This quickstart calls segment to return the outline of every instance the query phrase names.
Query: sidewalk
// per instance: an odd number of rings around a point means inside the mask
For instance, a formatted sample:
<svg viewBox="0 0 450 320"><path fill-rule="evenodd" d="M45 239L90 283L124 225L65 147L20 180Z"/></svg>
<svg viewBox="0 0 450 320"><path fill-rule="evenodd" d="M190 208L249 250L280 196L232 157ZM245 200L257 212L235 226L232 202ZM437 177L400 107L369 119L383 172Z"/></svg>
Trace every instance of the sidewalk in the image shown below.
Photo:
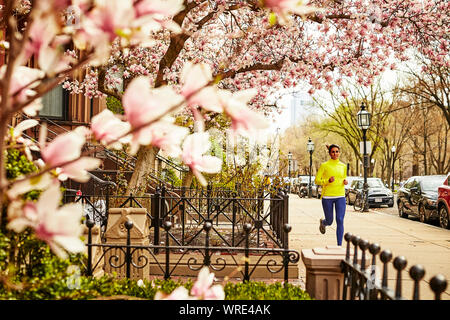
<svg viewBox="0 0 450 320"><path fill-rule="evenodd" d="M402 274L402 294L406 299L411 299L413 282L410 278L408 272L410 267L416 264L421 264L425 270L425 276L421 282L420 291L420 299L433 299L434 297L429 286L429 280L438 273L443 275L450 282L450 231L410 219L404 219L397 216L372 210L364 213L354 211L352 206L348 206L344 222L344 233L349 232L360 237L372 243L377 242L382 250L389 249L393 255L393 259L398 256L405 256L408 265ZM289 247L299 251L329 245L336 245L336 224L327 227L326 234L322 235L319 231L319 219L323 217L323 213L320 200L300 198L294 194L289 195L289 223L292 227L289 240ZM395 290L396 270L392 267L392 263L388 263L390 267L388 271L389 279L388 286ZM300 259L299 264L299 271L300 283L305 282L305 267ZM445 300L450 300L450 283L446 291L440 297ZM381 264L377 256L380 273L381 278ZM345 239L342 246L346 246Z"/></svg>

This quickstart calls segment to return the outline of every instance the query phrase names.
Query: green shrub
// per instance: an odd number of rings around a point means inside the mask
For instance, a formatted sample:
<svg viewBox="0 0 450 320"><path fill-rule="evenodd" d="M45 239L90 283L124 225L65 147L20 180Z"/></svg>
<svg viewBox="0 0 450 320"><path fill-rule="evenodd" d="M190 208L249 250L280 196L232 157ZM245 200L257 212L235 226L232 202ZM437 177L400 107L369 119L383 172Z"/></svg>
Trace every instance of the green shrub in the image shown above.
<svg viewBox="0 0 450 320"><path fill-rule="evenodd" d="M263 282L250 282L252 281L244 283L227 283L224 288L225 294L225 300L311 300L310 296L298 286L293 285L288 283L285 287L280 281L272 284L267 284Z"/></svg>
<svg viewBox="0 0 450 320"><path fill-rule="evenodd" d="M122 104L120 100L113 96L108 96L106 99L106 105L109 110L116 114L124 114L124 110Z"/></svg>
<svg viewBox="0 0 450 320"><path fill-rule="evenodd" d="M161 291L167 294L171 293L174 289L180 286L185 286L189 291L193 284L192 280L182 281L155 279L151 281L143 281L144 286L139 286L137 281L128 279L116 279L112 276L104 276L100 278L94 278L82 276L77 277L75 282L70 278L74 275L60 273L51 277L30 279L22 283L23 288L19 290L0 285L0 299L39 300L55 300L66 299L77 300L118 298L127 299L132 299L136 298L153 300L157 291ZM247 282L245 283L228 283L224 286L225 300L311 300L308 294L299 287L294 285L289 284L285 287L282 283L267 284L263 282Z"/></svg>

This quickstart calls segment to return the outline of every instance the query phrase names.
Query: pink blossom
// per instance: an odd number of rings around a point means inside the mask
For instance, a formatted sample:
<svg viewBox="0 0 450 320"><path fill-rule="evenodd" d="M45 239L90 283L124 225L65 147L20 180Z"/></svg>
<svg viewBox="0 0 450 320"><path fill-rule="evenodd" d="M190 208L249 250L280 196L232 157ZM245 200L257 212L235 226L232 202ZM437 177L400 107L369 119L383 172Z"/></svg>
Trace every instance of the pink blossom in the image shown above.
<svg viewBox="0 0 450 320"><path fill-rule="evenodd" d="M207 183L201 172L212 173L216 173L220 171L222 164L222 160L216 157L207 155L205 157L204 154L209 150L210 146L209 135L205 132L198 132L188 136L184 141L182 147L182 160L186 165L190 167L194 174L202 185L206 187Z"/></svg>
<svg viewBox="0 0 450 320"><path fill-rule="evenodd" d="M38 125L39 122L36 120L32 119L29 119L22 121L15 126L12 132L12 138L16 139L21 136L22 132L23 132L37 125Z"/></svg>
<svg viewBox="0 0 450 320"><path fill-rule="evenodd" d="M196 297L192 297L189 295L189 291L184 287L180 286L173 290L171 294L167 295L159 291L155 294L155 300L196 300Z"/></svg>
<svg viewBox="0 0 450 320"><path fill-rule="evenodd" d="M132 0L96 0L96 7L88 14L83 22L83 27L88 37L93 37L92 41L94 44L96 39L103 40L103 35L107 35L109 42L113 41L120 33L127 32L127 29L135 17Z"/></svg>
<svg viewBox="0 0 450 320"><path fill-rule="evenodd" d="M184 96L189 107L201 106L210 111L217 112L221 112L223 111L218 94L218 90L214 87L207 86L212 79L212 72L210 66L204 63L198 64L194 64L188 61L183 67L181 75L181 81L183 84L181 91L181 95Z"/></svg>
<svg viewBox="0 0 450 320"><path fill-rule="evenodd" d="M10 188L7 193L9 199L13 200L26 193L33 190L43 190L48 188L51 184L55 182L56 178L55 180L49 173L45 173L32 179L22 179L22 176L19 177L17 182L13 182L12 186Z"/></svg>
<svg viewBox="0 0 450 320"><path fill-rule="evenodd" d="M130 123L133 128L136 128L149 123L167 113L171 107L173 107L182 102L182 98L174 92L172 88L165 86L159 88L153 89L150 88L150 78L143 76L139 76L131 81L123 95L122 102L124 108L126 120Z"/></svg>
<svg viewBox="0 0 450 320"><path fill-rule="evenodd" d="M152 15L173 16L184 8L182 0L143 0L138 2L135 6L136 16L139 17L146 15Z"/></svg>
<svg viewBox="0 0 450 320"><path fill-rule="evenodd" d="M152 145L161 149L167 156L174 157L178 157L181 153L180 143L188 133L188 128L177 126L173 124L173 119L166 117L165 118L150 125L145 127L134 134L131 143L131 148L130 152L133 154L136 152L139 145Z"/></svg>
<svg viewBox="0 0 450 320"><path fill-rule="evenodd" d="M151 143L154 136L150 134L152 129L147 127L169 112L174 112L179 109L183 100L181 96L175 93L172 88L165 86L151 90L149 83L149 77L141 76L134 79L129 85L122 99L126 119L130 124L132 128L137 129L132 134L130 154L134 154L137 152L139 145L147 145Z"/></svg>
<svg viewBox="0 0 450 320"><path fill-rule="evenodd" d="M303 16L307 15L314 12L322 10L322 9L316 7L304 5L309 1L295 0L266 0L263 2L265 7L273 11L280 19L280 24L287 24L290 20L289 15L294 13Z"/></svg>
<svg viewBox="0 0 450 320"><path fill-rule="evenodd" d="M82 182L82 183L86 182L90 179L90 175L88 173L89 170L93 170L99 167L102 161L100 159L89 157L82 157L75 161L63 166L58 170L57 169L58 175L58 180L64 181L68 178L72 179L78 182Z"/></svg>
<svg viewBox="0 0 450 320"><path fill-rule="evenodd" d="M54 19L36 19L31 25L30 29L29 40L25 46L25 52L24 61L28 60L33 54L37 57L38 59L42 49L48 47L55 36L57 32L57 27L55 23Z"/></svg>
<svg viewBox="0 0 450 320"><path fill-rule="evenodd" d="M232 94L226 91L222 91L222 103L224 103L225 113L232 119L232 130L236 133L247 135L255 133L259 129L265 129L269 125L266 119L260 114L247 108L247 103L255 96L256 90L251 89L237 92Z"/></svg>
<svg viewBox="0 0 450 320"><path fill-rule="evenodd" d="M58 136L48 144L42 147L41 148L41 154L42 158L49 167L57 167L65 163L76 159L80 157L82 148L86 140L86 138L81 134L75 131L71 131ZM40 143L43 143L42 139Z"/></svg>
<svg viewBox="0 0 450 320"><path fill-rule="evenodd" d="M109 110L105 109L100 113L94 116L91 120L91 129L93 134L95 138L103 144L109 146L114 149L118 150L122 148L122 143L129 143L129 137L124 137L125 134L130 131L131 125L127 122L122 121ZM119 139L119 141L115 140ZM113 143L111 142L116 141Z"/></svg>
<svg viewBox="0 0 450 320"><path fill-rule="evenodd" d="M199 272L197 281L194 284L191 290L191 295L192 295L200 299L211 300L224 300L225 296L222 285L216 285L212 286L214 279L214 273L210 273L209 268L204 266Z"/></svg>
<svg viewBox="0 0 450 320"><path fill-rule="evenodd" d="M59 180L65 180L71 178L80 182L85 182L89 180L89 176L86 170L92 170L100 166L101 160L89 157L80 157L82 148L84 146L88 132L88 129L84 127L78 127L73 131L62 134L58 136L47 145L44 142L46 138L46 129L44 126L43 133L41 132L40 140L41 148L41 156L47 167L53 168L57 168L56 172L59 174Z"/></svg>
<svg viewBox="0 0 450 320"><path fill-rule="evenodd" d="M60 190L60 184L52 184L52 185L42 193L38 201L34 202L28 201L21 207L17 201L8 208L8 216L9 222L7 227L17 232L22 232L25 228L30 227L35 230L36 237L46 242L54 253L63 259L67 257L65 250L74 253L84 252L85 248L84 244L80 238L83 228L80 222L82 214L82 205L79 203L71 203L59 208L59 204L62 196Z"/></svg>
<svg viewBox="0 0 450 320"><path fill-rule="evenodd" d="M155 300L195 300L199 299L204 300L224 300L225 294L222 286L218 284L216 285L212 285L214 280L214 273L210 273L209 268L205 266L199 271L198 277L191 290L190 295L186 288L182 286L176 288L170 295L166 295L159 291L155 294Z"/></svg>
<svg viewBox="0 0 450 320"><path fill-rule="evenodd" d="M14 97L17 102L22 103L28 99L37 93L32 89L36 87L40 84L40 79L44 79L45 73L39 69L35 69L22 66L17 66L13 71L12 77L10 83L9 94ZM39 103L35 105L33 109L28 110L28 115L33 116L35 115L37 110L38 110L43 106ZM4 77L6 70L6 65L0 66L0 78Z"/></svg>

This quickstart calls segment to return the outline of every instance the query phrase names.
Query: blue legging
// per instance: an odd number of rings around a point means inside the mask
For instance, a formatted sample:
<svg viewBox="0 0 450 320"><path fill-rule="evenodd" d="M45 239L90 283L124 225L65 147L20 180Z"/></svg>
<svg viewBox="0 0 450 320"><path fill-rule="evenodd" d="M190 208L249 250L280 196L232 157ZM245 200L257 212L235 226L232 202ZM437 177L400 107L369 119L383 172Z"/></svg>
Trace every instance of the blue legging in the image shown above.
<svg viewBox="0 0 450 320"><path fill-rule="evenodd" d="M327 226L331 225L333 222L333 203L335 207L336 216L337 230L336 228L337 245L341 246L344 232L344 219L346 207L346 201L345 197L341 197L337 198L332 198L330 199L322 198L322 206L324 211L325 219L323 224Z"/></svg>

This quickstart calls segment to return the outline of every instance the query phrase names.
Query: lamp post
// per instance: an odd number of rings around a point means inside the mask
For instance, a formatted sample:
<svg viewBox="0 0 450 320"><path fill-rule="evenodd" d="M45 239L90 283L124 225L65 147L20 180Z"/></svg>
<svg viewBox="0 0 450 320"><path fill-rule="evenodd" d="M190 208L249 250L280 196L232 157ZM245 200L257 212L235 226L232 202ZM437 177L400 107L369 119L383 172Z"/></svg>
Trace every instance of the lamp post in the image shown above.
<svg viewBox="0 0 450 320"><path fill-rule="evenodd" d="M291 170L292 158L292 154L289 150L288 155L288 179L289 183L288 188L288 192L290 192L290 188L291 180L290 181L291 175Z"/></svg>
<svg viewBox="0 0 450 320"><path fill-rule="evenodd" d="M394 147L393 145L391 149L392 155L392 192L394 192L394 185L395 177L394 173L395 161L395 157L394 159L396 149L395 144Z"/></svg>
<svg viewBox="0 0 450 320"><path fill-rule="evenodd" d="M314 150L314 144L311 139L310 137L307 144L307 151L309 152L310 156L309 174L309 184L308 193L308 197L311 198L311 187L312 183L311 179L312 171L312 154Z"/></svg>
<svg viewBox="0 0 450 320"><path fill-rule="evenodd" d="M363 191L365 194L366 203L363 204L364 208L363 211L368 211L367 196L368 191L367 178L368 158L366 142L366 133L369 128L371 124L371 114L366 109L366 107L363 102L361 106L361 110L357 114L357 123L358 127L362 130L363 134L363 166L364 180Z"/></svg>

